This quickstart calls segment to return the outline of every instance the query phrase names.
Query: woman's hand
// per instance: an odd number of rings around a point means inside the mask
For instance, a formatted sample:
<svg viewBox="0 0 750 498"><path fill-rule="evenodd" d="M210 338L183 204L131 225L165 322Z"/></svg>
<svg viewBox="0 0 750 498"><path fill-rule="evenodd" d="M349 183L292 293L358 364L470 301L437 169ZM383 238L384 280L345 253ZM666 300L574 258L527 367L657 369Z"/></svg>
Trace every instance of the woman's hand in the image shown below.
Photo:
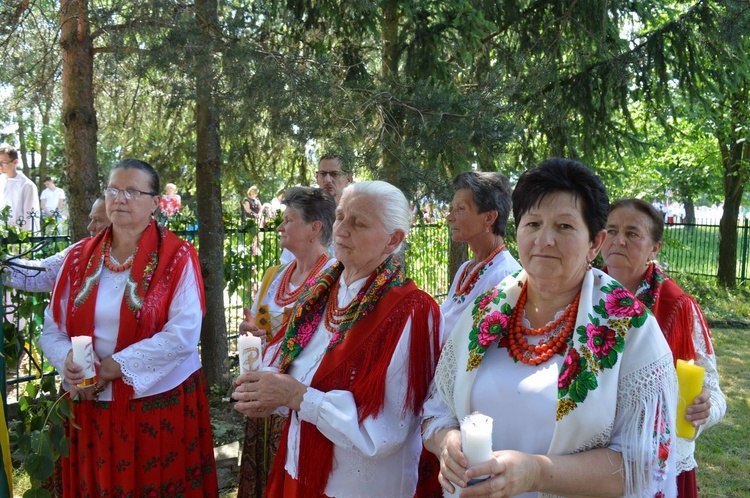
<svg viewBox="0 0 750 498"><path fill-rule="evenodd" d="M244 320L240 323L239 327L239 331L240 335L252 334L257 337L261 337L265 342L266 335L266 331L259 328L256 324L252 316L251 311L247 308L243 308Z"/></svg>
<svg viewBox="0 0 750 498"><path fill-rule="evenodd" d="M464 481L464 476L466 472L468 463L467 459L461 450L461 434L459 429L450 429L445 434L440 445L441 449L439 456L440 464L440 471L438 479L443 489L454 494L456 485L462 488L466 486L466 481Z"/></svg>
<svg viewBox="0 0 750 498"><path fill-rule="evenodd" d="M123 376L121 368L118 362L110 357L104 359L99 362L99 376L100 382L110 382L115 379L120 378Z"/></svg>
<svg viewBox="0 0 750 498"><path fill-rule="evenodd" d="M235 390L232 394L232 398L238 400L234 408L248 417L266 417L282 406L298 411L307 387L290 375L266 371L256 371L243 374L234 381Z"/></svg>
<svg viewBox="0 0 750 498"><path fill-rule="evenodd" d="M493 458L487 462L473 466L465 472L463 479L467 482L480 476L491 475L486 480L463 489L460 495L462 497L483 496L497 498L511 497L525 492L532 491L539 478L541 467L535 455L514 451L497 451L493 453Z"/></svg>
<svg viewBox="0 0 750 498"><path fill-rule="evenodd" d="M692 405L687 407L685 416L686 420L690 421L693 426L697 428L706 423L710 415L711 403L710 392L704 388L698 397L696 397Z"/></svg>

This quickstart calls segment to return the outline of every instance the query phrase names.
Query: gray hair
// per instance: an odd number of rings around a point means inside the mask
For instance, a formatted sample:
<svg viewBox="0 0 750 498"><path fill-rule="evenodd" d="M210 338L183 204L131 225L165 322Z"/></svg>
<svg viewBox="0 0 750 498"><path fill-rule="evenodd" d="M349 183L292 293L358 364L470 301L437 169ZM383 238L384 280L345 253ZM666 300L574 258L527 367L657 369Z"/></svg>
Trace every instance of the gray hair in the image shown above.
<svg viewBox="0 0 750 498"><path fill-rule="evenodd" d="M305 224L309 224L315 221L322 221L321 230L318 237L322 245L326 248L330 245L332 238L332 227L335 217L335 210L336 206L333 196L329 193L321 189L312 187L295 187L286 191L281 202L289 208L295 209L301 216Z"/></svg>
<svg viewBox="0 0 750 498"><path fill-rule="evenodd" d="M511 190L509 180L503 175L497 172L486 172L468 171L458 174L453 182L454 193L461 189L468 189L472 194L472 198L480 214L491 211L497 211L498 215L492 226L492 233L505 237L508 218L511 210Z"/></svg>
<svg viewBox="0 0 750 498"><path fill-rule="evenodd" d="M412 215L409 203L403 192L392 184L382 181L364 181L351 184L344 189L342 196L349 194L358 193L366 195L376 199L381 209L378 212L379 217L384 226L386 233L392 234L398 231L402 231L406 237L409 233L411 227ZM400 244L394 252L400 252L402 244Z"/></svg>

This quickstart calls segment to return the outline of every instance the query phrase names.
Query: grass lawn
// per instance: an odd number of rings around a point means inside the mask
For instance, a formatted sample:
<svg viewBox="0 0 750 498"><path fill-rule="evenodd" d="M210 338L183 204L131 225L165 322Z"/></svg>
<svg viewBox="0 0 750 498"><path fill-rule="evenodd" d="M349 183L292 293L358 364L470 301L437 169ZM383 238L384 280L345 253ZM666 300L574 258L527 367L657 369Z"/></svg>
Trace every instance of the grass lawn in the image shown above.
<svg viewBox="0 0 750 498"><path fill-rule="evenodd" d="M713 334L722 389L727 399L727 413L722 422L705 432L698 438L696 446L696 459L698 463L697 477L700 497L750 497L750 377L747 370L750 359L750 327L744 328L713 328Z"/></svg>

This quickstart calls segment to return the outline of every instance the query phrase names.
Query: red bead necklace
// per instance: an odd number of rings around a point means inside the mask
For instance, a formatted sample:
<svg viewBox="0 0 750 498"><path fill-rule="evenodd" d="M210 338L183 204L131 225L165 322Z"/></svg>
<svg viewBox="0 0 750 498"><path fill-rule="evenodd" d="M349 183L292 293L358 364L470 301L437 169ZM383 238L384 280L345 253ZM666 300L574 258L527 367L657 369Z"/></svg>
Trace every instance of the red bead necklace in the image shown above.
<svg viewBox="0 0 750 498"><path fill-rule="evenodd" d="M288 268L282 276L279 286L276 291L274 298L274 302L279 306L287 306L295 302L307 287L302 284L293 291L290 290L291 278L294 271L297 265L297 261L295 260L290 263ZM325 265L328 260L327 254L322 254L314 266L305 278L305 281L319 273Z"/></svg>
<svg viewBox="0 0 750 498"><path fill-rule="evenodd" d="M115 265L111 260L111 246L109 243L105 243L103 247L104 257L104 266L111 271L117 273L125 271L131 268L133 264L134 258L132 254L124 263L119 265Z"/></svg>
<svg viewBox="0 0 750 498"><path fill-rule="evenodd" d="M490 252L489 256L474 266L469 274L469 269L470 265L468 265L463 269L459 278L457 287L455 291L455 295L460 296L469 294L478 280L481 272L494 258L498 254L506 247L504 243Z"/></svg>
<svg viewBox="0 0 750 498"><path fill-rule="evenodd" d="M328 301L326 308L324 319L324 325L330 332L335 334L340 331L340 326L346 321L345 317L353 303L356 301L356 297L349 303L345 307L341 308L338 305L337 300L339 285L339 279L336 280L331 287Z"/></svg>
<svg viewBox="0 0 750 498"><path fill-rule="evenodd" d="M511 315L509 323L508 348L510 355L525 364L530 365L538 365L547 361L553 356L565 350L567 340L574 328L580 297L580 291L576 296L574 300L558 318L544 327L536 329L529 329L521 324L523 313L527 299L527 286L524 285L516 305ZM562 326L559 333L552 335L546 340L536 345L529 344L524 335L541 336L550 334Z"/></svg>

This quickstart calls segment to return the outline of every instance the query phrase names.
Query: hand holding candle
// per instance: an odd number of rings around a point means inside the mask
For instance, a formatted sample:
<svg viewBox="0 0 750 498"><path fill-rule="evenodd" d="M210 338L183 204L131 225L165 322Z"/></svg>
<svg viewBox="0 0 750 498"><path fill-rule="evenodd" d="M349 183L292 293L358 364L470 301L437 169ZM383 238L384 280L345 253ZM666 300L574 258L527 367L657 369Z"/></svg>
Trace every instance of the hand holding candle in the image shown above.
<svg viewBox="0 0 750 498"><path fill-rule="evenodd" d="M71 338L73 353L73 362L80 366L83 370L85 380L78 385L81 387L85 387L93 384L96 376L96 372L94 362L94 354L92 340L91 336L77 336Z"/></svg>
<svg viewBox="0 0 750 498"><path fill-rule="evenodd" d="M694 403L695 399L702 391L705 368L694 364L693 360L687 361L678 359L676 363L676 368L679 387L679 394L677 410L677 433L678 437L690 439L694 438L696 431L691 422L685 419L686 411L687 407Z"/></svg>
<svg viewBox="0 0 750 498"><path fill-rule="evenodd" d="M461 449L468 461L468 467L470 467L486 462L492 458L492 435L493 419L480 413L476 412L465 417L461 424ZM468 485L474 484L489 477L489 475L475 477Z"/></svg>
<svg viewBox="0 0 750 498"><path fill-rule="evenodd" d="M240 375L252 371L256 371L260 369L262 356L262 339L253 335L240 335L238 338L238 346L240 365Z"/></svg>

